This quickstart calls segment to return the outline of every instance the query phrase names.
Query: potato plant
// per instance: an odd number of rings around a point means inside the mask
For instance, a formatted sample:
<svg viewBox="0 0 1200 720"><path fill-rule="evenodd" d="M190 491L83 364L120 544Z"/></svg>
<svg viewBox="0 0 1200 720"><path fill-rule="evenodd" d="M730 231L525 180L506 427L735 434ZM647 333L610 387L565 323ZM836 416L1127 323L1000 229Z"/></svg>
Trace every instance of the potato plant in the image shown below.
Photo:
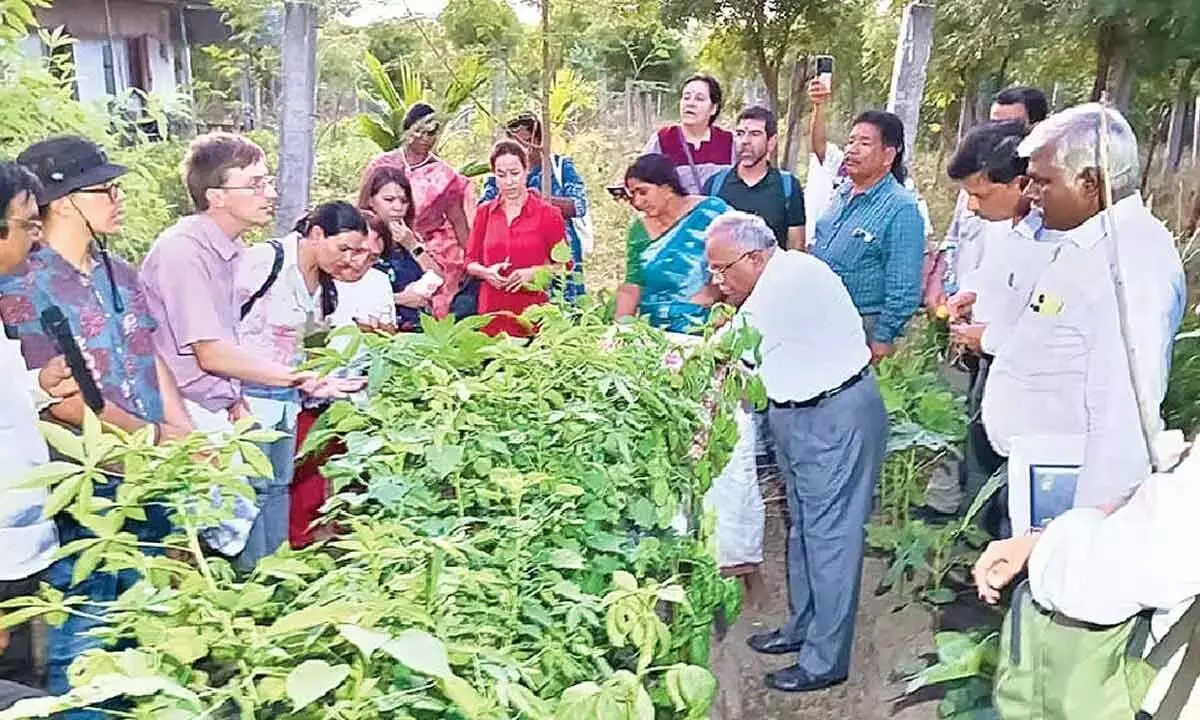
<svg viewBox="0 0 1200 720"><path fill-rule="evenodd" d="M265 436L244 427L215 452L200 436L169 447L154 447L147 435L102 434L94 418L81 437L51 430L55 446L78 463L54 463L34 479L53 486L51 509L70 512L98 536L63 549L80 555L80 574L134 567L145 579L106 609L108 649L83 655L72 667L74 691L63 697L27 701L0 717L44 717L60 709L114 701L133 718L166 718L627 719L706 718L717 684L706 668L714 616L737 613L737 585L720 577L713 555L713 520L703 514L701 498L728 457L737 433L730 409L756 387L728 368L756 342L745 333L728 333L682 350L643 323L612 326L599 306L575 314L549 306L529 312L541 331L533 341L496 340L476 332L481 321L427 323L424 334L356 340L346 355L365 348L370 358L370 399L336 404L309 438L305 452L338 437L345 448L325 465L336 492L326 507L338 530L334 539L302 551L281 550L246 577L237 577L227 562L201 552L200 529L228 514L227 501L250 474L263 474L265 459L252 444ZM45 588L40 596L6 603L0 627L43 614L50 621L95 610ZM141 546L121 526L153 503L167 506L177 531L158 546ZM126 473L115 503L93 498L92 488L113 465ZM317 364L347 360L324 352Z"/></svg>

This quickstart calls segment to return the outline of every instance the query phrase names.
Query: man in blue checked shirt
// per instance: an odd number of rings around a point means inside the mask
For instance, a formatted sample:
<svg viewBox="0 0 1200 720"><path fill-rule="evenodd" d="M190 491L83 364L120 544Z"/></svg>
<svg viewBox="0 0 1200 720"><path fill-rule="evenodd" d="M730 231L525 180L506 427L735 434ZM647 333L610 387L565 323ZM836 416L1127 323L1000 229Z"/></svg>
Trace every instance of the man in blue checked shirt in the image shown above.
<svg viewBox="0 0 1200 720"><path fill-rule="evenodd" d="M828 210L816 224L811 252L829 265L842 279L864 321L873 364L894 352L895 342L920 304L925 228L915 195L904 187L904 128L901 120L892 113L869 110L855 120L845 150L845 165L849 179L836 193Z"/></svg>
<svg viewBox="0 0 1200 720"><path fill-rule="evenodd" d="M588 214L588 204L585 185L573 162L569 157L553 155L551 159L551 197L545 198L561 212L566 223L567 235L572 255L572 269L564 290L565 299L572 303L585 292L583 277L583 256L586 249L585 243L590 243L590 229L581 230L581 222ZM506 130L508 136L522 145L527 151L530 165L526 186L540 193L543 167L541 154L542 138L540 121L531 113L523 113L507 123ZM498 195L498 189L494 175L488 175L479 202L483 203L495 199Z"/></svg>

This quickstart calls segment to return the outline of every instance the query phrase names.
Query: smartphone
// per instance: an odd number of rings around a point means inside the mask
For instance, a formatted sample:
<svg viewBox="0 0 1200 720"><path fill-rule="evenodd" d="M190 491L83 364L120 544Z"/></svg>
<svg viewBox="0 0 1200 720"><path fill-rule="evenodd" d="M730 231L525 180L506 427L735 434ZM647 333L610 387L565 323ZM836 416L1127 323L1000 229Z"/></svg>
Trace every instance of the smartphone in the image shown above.
<svg viewBox="0 0 1200 720"><path fill-rule="evenodd" d="M817 77L824 85L827 90L832 90L833 58L831 55L818 55L816 58L816 73Z"/></svg>
<svg viewBox="0 0 1200 720"><path fill-rule="evenodd" d="M615 184L606 186L606 189L613 198L617 200L629 200L630 198L628 191L624 184Z"/></svg>
<svg viewBox="0 0 1200 720"><path fill-rule="evenodd" d="M105 408L105 401L71 329L69 322L58 306L51 306L42 312L40 319L45 334L53 340L58 350L64 357L86 405L95 413L99 413Z"/></svg>

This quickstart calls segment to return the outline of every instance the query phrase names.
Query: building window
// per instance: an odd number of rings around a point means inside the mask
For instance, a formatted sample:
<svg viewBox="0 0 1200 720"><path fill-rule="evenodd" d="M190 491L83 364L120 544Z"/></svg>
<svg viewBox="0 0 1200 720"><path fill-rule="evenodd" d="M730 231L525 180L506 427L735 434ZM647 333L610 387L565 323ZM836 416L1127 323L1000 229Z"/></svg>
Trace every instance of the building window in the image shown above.
<svg viewBox="0 0 1200 720"><path fill-rule="evenodd" d="M103 68L106 93L111 96L115 96L117 91L115 67L113 49L110 42L104 42L102 46Z"/></svg>

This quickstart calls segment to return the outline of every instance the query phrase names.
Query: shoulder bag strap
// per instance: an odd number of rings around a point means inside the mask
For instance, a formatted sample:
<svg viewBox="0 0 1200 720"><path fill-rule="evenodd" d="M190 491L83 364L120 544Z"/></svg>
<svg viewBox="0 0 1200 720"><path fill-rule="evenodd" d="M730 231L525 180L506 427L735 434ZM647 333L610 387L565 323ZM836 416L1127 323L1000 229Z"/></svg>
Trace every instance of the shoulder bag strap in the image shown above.
<svg viewBox="0 0 1200 720"><path fill-rule="evenodd" d="M244 302L240 309L240 319L245 319L254 305L266 294L277 280L282 268L284 257L284 251L281 242L277 240L268 241L274 250L274 257L272 266L268 276L261 287Z"/></svg>
<svg viewBox="0 0 1200 720"><path fill-rule="evenodd" d="M703 192L703 185L691 151L689 143L683 133L681 126L676 125L676 130L694 179L697 186L697 192Z"/></svg>

